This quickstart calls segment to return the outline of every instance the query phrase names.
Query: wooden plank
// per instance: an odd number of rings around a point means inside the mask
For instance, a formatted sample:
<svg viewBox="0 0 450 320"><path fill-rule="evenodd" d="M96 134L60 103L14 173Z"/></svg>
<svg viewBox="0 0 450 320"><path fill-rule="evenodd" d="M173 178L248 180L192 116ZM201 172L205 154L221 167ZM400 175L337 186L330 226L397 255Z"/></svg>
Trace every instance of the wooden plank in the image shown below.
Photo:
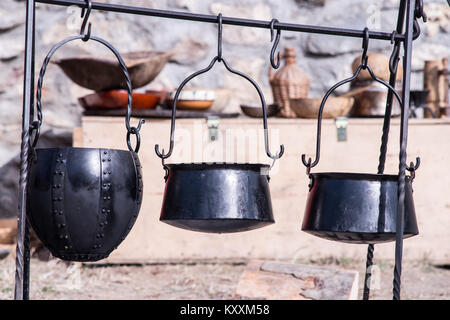
<svg viewBox="0 0 450 320"><path fill-rule="evenodd" d="M82 147L83 145L83 132L81 127L75 127L73 130L73 147Z"/></svg>
<svg viewBox="0 0 450 320"><path fill-rule="evenodd" d="M0 228L0 244L5 244L3 245L10 244L14 244L16 240L16 233L17 228Z"/></svg>
<svg viewBox="0 0 450 320"><path fill-rule="evenodd" d="M358 291L358 279L359 275L357 271L344 271L331 268L317 267L305 265L282 263L258 260L252 260L248 265L241 277L236 290L236 298L241 299L286 300L356 300Z"/></svg>
<svg viewBox="0 0 450 320"><path fill-rule="evenodd" d="M0 219L0 228L12 228L17 227L17 219L13 218L8 218L6 219Z"/></svg>

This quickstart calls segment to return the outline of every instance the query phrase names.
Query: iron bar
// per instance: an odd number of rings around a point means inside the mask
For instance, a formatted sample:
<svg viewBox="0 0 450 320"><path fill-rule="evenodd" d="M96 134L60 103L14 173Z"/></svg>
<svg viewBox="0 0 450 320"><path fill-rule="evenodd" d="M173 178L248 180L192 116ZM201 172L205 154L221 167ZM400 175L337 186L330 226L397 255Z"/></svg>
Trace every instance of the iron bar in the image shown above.
<svg viewBox="0 0 450 320"><path fill-rule="evenodd" d="M35 9L35 0L27 0L25 46L24 71L23 106L22 123L21 149L20 160L19 201L17 238L16 257L15 290L14 296L16 300L23 300L28 298L28 287L29 283L28 279L29 273L29 241L27 240L26 205L26 194L28 170L29 148L29 141L30 115L32 111L34 76L33 72L34 58L34 41L35 31L34 27Z"/></svg>
<svg viewBox="0 0 450 320"><path fill-rule="evenodd" d="M393 98L393 94L389 89L388 91L382 133L382 140L380 149L379 162L377 172L379 175L384 173L389 135ZM366 264L366 269L363 293L363 300L369 300L370 296L371 269L373 264L374 247L373 243L368 245ZM403 32L406 2L403 0L400 3L399 8L396 31L399 34ZM390 75L389 84L395 88L397 73L397 67L390 71ZM394 54L393 58L394 63L398 63L399 55L398 49ZM395 41L395 45L398 45L398 41Z"/></svg>
<svg viewBox="0 0 450 320"><path fill-rule="evenodd" d="M406 25L404 46L403 69L403 80L402 93L401 116L400 139L399 166L398 195L398 203L396 229L395 258L395 262L393 288L393 300L400 300L402 263L403 241L404 214L405 210L405 189L406 171L407 167L406 162L406 155L408 129L410 94L410 87L412 50L414 15L414 8L415 10L414 0L407 0Z"/></svg>
<svg viewBox="0 0 450 320"><path fill-rule="evenodd" d="M92 9L105 11L140 15L194 21L217 24L217 16L213 15L200 14L185 12L174 11L154 9L113 4L92 2ZM277 22L273 25L275 29L280 30L321 34L362 38L364 35L362 30L316 26ZM271 21L256 20L250 19L227 17L223 16L223 24L248 27L263 28L270 29ZM86 2L81 0L37 0L35 2L53 5L68 6L75 5L81 8L86 7ZM391 34L386 32L370 31L368 36L372 39L387 40L391 41ZM395 35L395 40L403 41L405 37L401 34Z"/></svg>

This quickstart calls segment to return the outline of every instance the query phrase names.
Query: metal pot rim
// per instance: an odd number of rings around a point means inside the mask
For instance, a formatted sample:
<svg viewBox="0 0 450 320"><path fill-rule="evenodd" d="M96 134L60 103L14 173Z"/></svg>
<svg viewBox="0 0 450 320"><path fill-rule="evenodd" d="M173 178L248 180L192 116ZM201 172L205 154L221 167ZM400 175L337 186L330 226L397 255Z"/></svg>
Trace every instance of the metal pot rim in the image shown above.
<svg viewBox="0 0 450 320"><path fill-rule="evenodd" d="M262 169L269 169L271 165L256 163L230 163L208 162L200 162L196 163L177 163L165 164L169 169L180 170L209 170L220 169L241 170L250 170L259 171Z"/></svg>
<svg viewBox="0 0 450 320"><path fill-rule="evenodd" d="M102 148L95 148L75 147L68 147L64 146L66 147L60 147L40 148L35 148L36 152L50 151L61 150L71 150L82 151L105 150L120 152L125 152L129 153L131 151L123 149Z"/></svg>
<svg viewBox="0 0 450 320"><path fill-rule="evenodd" d="M359 173L337 172L323 172L319 173L310 173L315 178L335 179L338 180L359 180L380 181L390 181L397 182L399 178L399 175L389 174L379 174ZM410 179L409 176L406 176L407 181Z"/></svg>

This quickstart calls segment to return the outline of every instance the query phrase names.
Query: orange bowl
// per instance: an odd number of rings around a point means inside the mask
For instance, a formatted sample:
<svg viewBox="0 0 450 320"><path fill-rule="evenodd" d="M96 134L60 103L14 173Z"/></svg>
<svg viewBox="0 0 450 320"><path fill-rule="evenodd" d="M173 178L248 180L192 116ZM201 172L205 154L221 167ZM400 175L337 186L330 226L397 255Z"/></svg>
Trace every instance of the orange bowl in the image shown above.
<svg viewBox="0 0 450 320"><path fill-rule="evenodd" d="M126 109L128 104L128 94L126 90L110 90L112 91L101 92L95 93L79 98L79 101L83 108L87 110L90 109L106 109L121 108ZM147 93L133 93L132 95L133 101L132 105L133 109L154 109L160 101L160 96Z"/></svg>

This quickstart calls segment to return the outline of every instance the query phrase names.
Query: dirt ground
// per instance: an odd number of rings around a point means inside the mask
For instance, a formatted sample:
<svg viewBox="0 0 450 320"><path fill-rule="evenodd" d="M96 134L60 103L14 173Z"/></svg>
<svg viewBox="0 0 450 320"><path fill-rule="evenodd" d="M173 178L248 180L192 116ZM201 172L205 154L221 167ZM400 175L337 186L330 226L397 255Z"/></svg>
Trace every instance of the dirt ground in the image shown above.
<svg viewBox="0 0 450 320"><path fill-rule="evenodd" d="M48 261L43 261L33 258L31 262L31 299L233 299L235 290L240 277L246 266L245 262L232 261L212 262L185 262L165 264L100 266L84 265L77 263L66 263L56 259ZM438 267L424 261L404 262L403 266L402 289L402 299L450 299L450 271L449 266L442 266ZM373 284L372 299L391 299L393 266L391 261L385 262L376 261L377 265L376 271L380 274L380 280ZM0 299L12 299L14 290L14 280L15 260L10 254L8 257L0 261ZM362 296L364 261L330 258L316 261L298 261L299 263L343 269L356 270L360 271L360 297Z"/></svg>

